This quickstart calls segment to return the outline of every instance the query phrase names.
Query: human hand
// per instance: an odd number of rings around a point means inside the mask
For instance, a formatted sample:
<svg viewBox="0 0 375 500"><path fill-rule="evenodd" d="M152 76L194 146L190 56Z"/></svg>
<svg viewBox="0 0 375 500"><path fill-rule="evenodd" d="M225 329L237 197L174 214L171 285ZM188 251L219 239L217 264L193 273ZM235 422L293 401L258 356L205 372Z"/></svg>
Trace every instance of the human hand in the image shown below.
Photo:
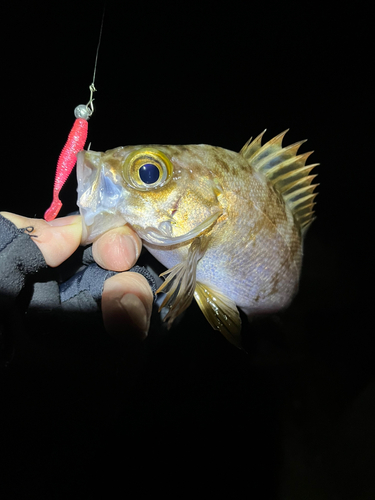
<svg viewBox="0 0 375 500"><path fill-rule="evenodd" d="M140 253L142 245L141 240L129 226L124 226L107 232L95 241L92 248L93 256L98 265L106 269L120 272L120 273L107 279L104 284L101 303L103 319L106 330L113 336L127 340L131 337L141 339L146 338L149 327L152 308L153 296L149 283L142 275L132 272L121 272L131 268L135 263ZM81 241L82 227L80 216L70 216L56 219L48 223L44 220L28 218L7 212L0 212L1 215L11 221L17 228L34 227L33 233L39 237L32 239L39 248L48 266L57 267L76 251Z"/></svg>

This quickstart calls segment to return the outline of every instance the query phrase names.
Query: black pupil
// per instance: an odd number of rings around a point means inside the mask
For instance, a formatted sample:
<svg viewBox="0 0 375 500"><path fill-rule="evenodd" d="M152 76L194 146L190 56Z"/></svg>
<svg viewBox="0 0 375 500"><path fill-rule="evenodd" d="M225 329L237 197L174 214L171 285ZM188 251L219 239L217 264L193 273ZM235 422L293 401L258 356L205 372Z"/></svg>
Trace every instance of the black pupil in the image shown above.
<svg viewBox="0 0 375 500"><path fill-rule="evenodd" d="M159 170L157 166L151 163L145 163L139 170L139 175L142 181L147 184L152 184L158 181L160 176L160 174Z"/></svg>

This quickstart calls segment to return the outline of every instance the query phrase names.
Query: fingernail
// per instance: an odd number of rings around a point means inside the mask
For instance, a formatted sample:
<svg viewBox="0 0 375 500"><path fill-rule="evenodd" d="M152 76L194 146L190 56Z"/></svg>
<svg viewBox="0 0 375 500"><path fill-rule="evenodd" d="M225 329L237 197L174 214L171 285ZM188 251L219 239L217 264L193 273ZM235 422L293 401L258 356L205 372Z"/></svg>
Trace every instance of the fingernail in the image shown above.
<svg viewBox="0 0 375 500"><path fill-rule="evenodd" d="M47 222L50 226L57 227L72 225L74 224L81 223L81 217L78 215L71 215L73 216L68 216L55 219L51 221Z"/></svg>
<svg viewBox="0 0 375 500"><path fill-rule="evenodd" d="M142 340L147 337L148 333L149 323L149 319L144 305L140 298L134 294L128 293L121 298L120 303L125 312L129 318L130 321L133 325L142 335Z"/></svg>
<svg viewBox="0 0 375 500"><path fill-rule="evenodd" d="M128 243L131 242L131 246L133 247L134 251L133 263L130 264L133 265L138 260L139 254L138 247L133 237L129 235L124 234L120 236L123 240L125 244L125 249L126 247L128 248L129 247Z"/></svg>

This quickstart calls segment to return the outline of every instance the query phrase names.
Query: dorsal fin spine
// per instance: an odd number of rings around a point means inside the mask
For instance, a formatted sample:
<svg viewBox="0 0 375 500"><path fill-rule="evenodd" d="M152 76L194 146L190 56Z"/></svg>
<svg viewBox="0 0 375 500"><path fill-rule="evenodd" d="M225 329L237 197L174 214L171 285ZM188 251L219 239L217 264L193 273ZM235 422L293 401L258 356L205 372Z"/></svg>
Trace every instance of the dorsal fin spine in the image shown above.
<svg viewBox="0 0 375 500"><path fill-rule="evenodd" d="M263 136L266 131L265 129L261 134L259 134L252 142L251 140L246 143L242 149L241 148L240 154L246 158L248 158L252 156L261 146L261 141Z"/></svg>
<svg viewBox="0 0 375 500"><path fill-rule="evenodd" d="M310 175L312 176L307 176L303 178L297 179L299 180L294 181L287 185L279 189L279 190L283 195L287 195L288 193L296 190L297 188L310 186L312 181L318 175Z"/></svg>
<svg viewBox="0 0 375 500"><path fill-rule="evenodd" d="M284 148L282 146L283 139L288 130L286 130L269 141L262 146L261 142L264 132L254 139L254 141L249 140L240 151L240 154L249 161L250 165L256 170L262 173L282 196L294 215L295 219L303 234L314 219L314 212L313 208L315 204L314 200L317 194L313 192L319 184L311 184L317 175L310 175L311 170L319 164L314 164L305 166L306 161L312 152L303 153L297 156L298 149L306 140L297 142Z"/></svg>
<svg viewBox="0 0 375 500"><path fill-rule="evenodd" d="M310 183L317 175L310 176L309 174L313 167L309 166L308 167L304 167L288 173L284 175L277 177L273 179L269 179L277 190L280 192L284 192L289 189L292 184L301 180L310 179Z"/></svg>
<svg viewBox="0 0 375 500"><path fill-rule="evenodd" d="M282 163L292 159L296 158L296 154L301 145L307 141L300 141L289 146L283 149L279 144L272 146L278 148L268 156L263 156L262 159L257 161L257 169L262 171L265 173L273 169ZM263 155L267 150L265 148ZM263 147L267 146L267 142Z"/></svg>

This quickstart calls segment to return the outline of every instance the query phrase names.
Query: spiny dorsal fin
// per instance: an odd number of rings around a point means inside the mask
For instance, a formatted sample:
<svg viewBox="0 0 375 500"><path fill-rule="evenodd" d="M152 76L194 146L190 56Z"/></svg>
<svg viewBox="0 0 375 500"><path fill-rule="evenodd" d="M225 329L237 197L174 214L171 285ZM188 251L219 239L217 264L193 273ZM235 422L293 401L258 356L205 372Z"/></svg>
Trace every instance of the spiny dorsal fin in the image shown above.
<svg viewBox="0 0 375 500"><path fill-rule="evenodd" d="M297 156L298 149L305 141L298 142L283 148L282 141L288 129L266 143L262 147L261 142L264 131L253 141L248 141L239 153L247 159L253 168L265 175L277 191L281 193L285 201L290 208L301 230L304 235L307 229L314 219L314 212L313 208L315 204L314 200L318 193L313 193L318 184L311 184L316 175L309 175L312 169L319 164L314 164L305 166L306 160L313 152L305 153Z"/></svg>

